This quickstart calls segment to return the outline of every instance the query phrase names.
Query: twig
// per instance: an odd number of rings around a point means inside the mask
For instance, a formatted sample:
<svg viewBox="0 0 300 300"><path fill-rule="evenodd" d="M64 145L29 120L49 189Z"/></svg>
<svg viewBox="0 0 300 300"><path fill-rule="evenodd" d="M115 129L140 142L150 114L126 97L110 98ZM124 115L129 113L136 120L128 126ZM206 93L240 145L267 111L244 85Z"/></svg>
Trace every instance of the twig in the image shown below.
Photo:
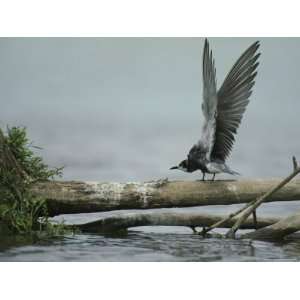
<svg viewBox="0 0 300 300"><path fill-rule="evenodd" d="M253 216L253 220L254 224L256 230L257 228L257 217L256 210L254 210L252 214Z"/></svg>
<svg viewBox="0 0 300 300"><path fill-rule="evenodd" d="M294 171L296 171L298 167L298 164L295 156L292 157Z"/></svg>
<svg viewBox="0 0 300 300"><path fill-rule="evenodd" d="M243 207L235 212L222 219L214 224L206 228L203 228L203 230L197 234L204 236L210 231L216 228L218 228L220 227L228 221L230 220L239 214L243 211L245 210L250 206L254 204L255 200L252 200L254 201L248 203Z"/></svg>
<svg viewBox="0 0 300 300"><path fill-rule="evenodd" d="M253 211L269 197L273 194L279 190L290 181L297 175L300 173L300 168L298 165L295 157L293 157L293 172L276 186L271 190L262 196L257 199L252 205L248 207L245 211L232 227L228 232L226 235L227 238L234 238L235 236L236 231L240 228L241 224L250 216Z"/></svg>

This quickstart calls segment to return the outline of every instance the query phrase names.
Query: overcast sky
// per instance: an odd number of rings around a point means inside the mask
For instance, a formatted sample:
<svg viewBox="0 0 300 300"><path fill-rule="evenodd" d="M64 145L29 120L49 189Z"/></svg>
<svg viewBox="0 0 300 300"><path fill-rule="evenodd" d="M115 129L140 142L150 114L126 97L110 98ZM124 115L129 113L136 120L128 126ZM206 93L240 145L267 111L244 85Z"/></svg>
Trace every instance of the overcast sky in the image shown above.
<svg viewBox="0 0 300 300"><path fill-rule="evenodd" d="M26 126L30 137L36 144L44 147L42 154L51 166L65 165L65 179L107 180L147 180L162 177L191 179L200 178L201 174L188 174L167 170L184 158L192 145L200 137L202 118L201 108L202 94L202 84L201 63L204 38L0 38L0 126L11 125ZM291 170L291 156L296 154L300 158L299 132L300 92L300 38L258 38L261 42L261 53L259 71L253 93L228 164L245 177L283 176ZM257 38L209 38L216 62L218 86L220 86L226 74L240 55Z"/></svg>

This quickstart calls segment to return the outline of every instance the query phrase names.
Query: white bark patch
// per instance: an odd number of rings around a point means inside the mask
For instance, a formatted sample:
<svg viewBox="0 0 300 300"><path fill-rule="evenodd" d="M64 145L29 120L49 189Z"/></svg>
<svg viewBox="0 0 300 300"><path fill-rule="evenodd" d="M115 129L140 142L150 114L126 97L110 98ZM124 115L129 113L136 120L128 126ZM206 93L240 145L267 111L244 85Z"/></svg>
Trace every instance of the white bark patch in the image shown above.
<svg viewBox="0 0 300 300"><path fill-rule="evenodd" d="M98 198L107 200L111 201L120 201L121 199L122 192L123 192L126 185L125 183L109 182L111 183L102 183L98 182L88 181L89 182L85 182L86 186L85 191L91 194L90 197L93 198Z"/></svg>
<svg viewBox="0 0 300 300"><path fill-rule="evenodd" d="M152 195L155 189L155 185L156 183L151 182L149 183L142 183L137 185L136 188L137 193L140 195L140 199L141 199L145 207L146 206L148 205L148 200Z"/></svg>
<svg viewBox="0 0 300 300"><path fill-rule="evenodd" d="M236 193L237 192L237 188L236 185L228 184L228 186L227 187L230 192Z"/></svg>
<svg viewBox="0 0 300 300"><path fill-rule="evenodd" d="M149 198L150 198L155 190L157 182L150 182L144 183L136 182L118 183L116 182L104 183L89 181L85 182L85 190L89 195L89 199L102 199L108 201L112 201L119 202L122 200L122 196L125 190L130 187L130 192L133 194L137 194L144 206L147 206Z"/></svg>

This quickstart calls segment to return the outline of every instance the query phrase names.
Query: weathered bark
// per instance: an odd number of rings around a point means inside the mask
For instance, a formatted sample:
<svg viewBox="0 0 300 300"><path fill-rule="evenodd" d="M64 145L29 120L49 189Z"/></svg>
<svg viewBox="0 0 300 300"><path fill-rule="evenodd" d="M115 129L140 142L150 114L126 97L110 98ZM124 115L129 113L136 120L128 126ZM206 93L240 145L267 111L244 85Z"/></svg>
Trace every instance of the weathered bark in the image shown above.
<svg viewBox="0 0 300 300"><path fill-rule="evenodd" d="M145 212L130 212L113 214L113 216L103 217L98 220L75 226L83 231L103 232L112 231L123 229L126 229L130 227L143 226L185 226L189 227L206 226L213 224L223 217L214 215L184 212ZM258 218L257 222L258 229L275 223L280 220L277 218ZM253 220L248 219L240 228L249 229L254 229ZM228 228L232 226L236 220L235 217L222 225L223 228Z"/></svg>
<svg viewBox="0 0 300 300"><path fill-rule="evenodd" d="M242 238L245 238L261 240L279 240L290 234L294 233L300 230L300 211L295 214L287 217L273 224L266 227L253 232L248 233L242 236Z"/></svg>
<svg viewBox="0 0 300 300"><path fill-rule="evenodd" d="M33 188L33 192L46 198L49 213L51 216L60 214L77 213L81 213L127 209L139 209L200 206L211 205L223 205L243 203L247 203L269 191L281 181L275 179L273 180L248 180L234 181L224 180L212 182L190 181L172 181L162 180L143 183L113 183L62 181L39 183ZM285 186L273 195L266 201L283 201L300 200L300 180L294 180Z"/></svg>

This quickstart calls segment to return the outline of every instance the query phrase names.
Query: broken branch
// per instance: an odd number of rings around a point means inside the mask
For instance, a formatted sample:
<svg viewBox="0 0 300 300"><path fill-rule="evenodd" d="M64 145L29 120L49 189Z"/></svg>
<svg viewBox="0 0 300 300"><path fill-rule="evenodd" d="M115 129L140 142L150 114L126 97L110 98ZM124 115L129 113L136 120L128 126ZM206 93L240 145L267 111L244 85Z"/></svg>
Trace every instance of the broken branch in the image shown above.
<svg viewBox="0 0 300 300"><path fill-rule="evenodd" d="M300 173L300 168L299 168L295 157L293 157L293 172L287 177L275 186L275 187L265 194L257 199L253 204L248 207L232 227L228 232L225 237L234 238L236 232L240 227L241 225L253 212L256 209L271 196L276 192L278 191L294 178L294 177Z"/></svg>

